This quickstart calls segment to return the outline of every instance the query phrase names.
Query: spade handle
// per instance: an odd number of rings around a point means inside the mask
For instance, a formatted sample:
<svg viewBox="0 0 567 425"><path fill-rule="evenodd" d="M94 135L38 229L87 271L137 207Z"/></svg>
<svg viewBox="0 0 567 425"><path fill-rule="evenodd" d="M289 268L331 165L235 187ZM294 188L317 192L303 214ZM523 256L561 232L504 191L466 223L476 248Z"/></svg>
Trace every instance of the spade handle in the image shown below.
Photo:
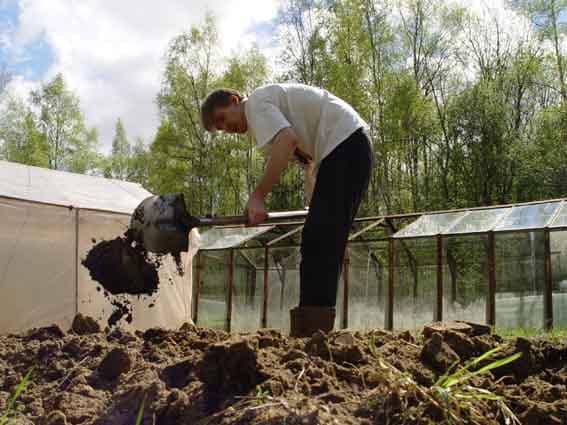
<svg viewBox="0 0 567 425"><path fill-rule="evenodd" d="M198 227L203 226L216 226L239 225L244 225L248 224L248 217L244 215L240 215L238 216L229 216L207 217L191 217L198 223ZM300 210L298 211L294 211L272 212L268 213L266 220L262 223L266 224L275 223L283 220L298 219L305 218L309 210Z"/></svg>

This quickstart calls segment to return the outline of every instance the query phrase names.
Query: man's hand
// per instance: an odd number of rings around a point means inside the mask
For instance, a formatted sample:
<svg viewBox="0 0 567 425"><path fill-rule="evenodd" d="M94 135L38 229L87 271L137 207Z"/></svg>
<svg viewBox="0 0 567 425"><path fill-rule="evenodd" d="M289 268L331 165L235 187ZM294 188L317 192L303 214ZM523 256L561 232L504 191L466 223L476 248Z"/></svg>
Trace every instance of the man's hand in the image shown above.
<svg viewBox="0 0 567 425"><path fill-rule="evenodd" d="M264 221L267 217L267 213L265 209L264 201L263 197L253 192L249 197L245 210L248 217L248 225L255 225L259 224Z"/></svg>

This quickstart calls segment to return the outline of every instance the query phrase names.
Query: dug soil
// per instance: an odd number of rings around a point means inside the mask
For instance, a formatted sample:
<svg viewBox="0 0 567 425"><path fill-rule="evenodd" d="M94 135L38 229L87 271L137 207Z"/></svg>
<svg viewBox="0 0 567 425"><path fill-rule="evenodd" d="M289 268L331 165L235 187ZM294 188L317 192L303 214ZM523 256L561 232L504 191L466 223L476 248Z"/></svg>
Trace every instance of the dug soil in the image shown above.
<svg viewBox="0 0 567 425"><path fill-rule="evenodd" d="M503 341L500 337L487 334L482 327L463 330L431 329L418 342L410 332L392 333L384 331L318 333L307 339L291 338L276 330L263 330L248 334L230 335L222 331L186 325L175 331L156 329L133 333L118 328L102 333L94 320L80 316L75 319L72 329L65 332L56 326L32 330L20 335L0 336L0 417L19 382L33 368L28 386L18 399L13 423L50 425L77 424L133 425L143 402L143 424L424 424L448 423L459 424L505 424L514 415L524 424L567 424L567 344L562 341L521 338ZM457 398L465 392L446 393L434 384L454 362L464 363L497 346L501 347L492 360L504 358L518 352L522 354L518 360L484 375L472 378L466 384L484 391L485 398ZM490 400L494 395L501 396L502 401ZM487 360L474 367L486 365Z"/></svg>
<svg viewBox="0 0 567 425"><path fill-rule="evenodd" d="M111 240L93 241L93 246L82 261L83 266L88 269L92 280L101 285L104 296L109 300L113 307L113 312L108 319L108 327L113 327L123 318L127 323L132 323L132 308L130 300L126 295L133 295L149 297L157 293L159 286L159 279L158 270L162 263L163 255L150 254L143 246L135 241L128 230L123 235ZM180 252L171 253L176 262L178 274L183 275Z"/></svg>

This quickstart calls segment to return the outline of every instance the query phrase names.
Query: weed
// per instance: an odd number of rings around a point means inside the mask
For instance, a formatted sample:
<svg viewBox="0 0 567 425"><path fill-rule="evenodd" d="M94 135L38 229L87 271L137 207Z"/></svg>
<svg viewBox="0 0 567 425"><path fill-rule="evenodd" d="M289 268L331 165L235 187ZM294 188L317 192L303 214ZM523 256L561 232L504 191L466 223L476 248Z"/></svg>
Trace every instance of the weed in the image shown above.
<svg viewBox="0 0 567 425"><path fill-rule="evenodd" d="M26 374L17 386L13 394L8 403L6 410L0 418L0 425L4 425L8 424L8 417L10 413L14 408L17 399L20 395L25 389L28 383L30 378L33 371L33 366Z"/></svg>

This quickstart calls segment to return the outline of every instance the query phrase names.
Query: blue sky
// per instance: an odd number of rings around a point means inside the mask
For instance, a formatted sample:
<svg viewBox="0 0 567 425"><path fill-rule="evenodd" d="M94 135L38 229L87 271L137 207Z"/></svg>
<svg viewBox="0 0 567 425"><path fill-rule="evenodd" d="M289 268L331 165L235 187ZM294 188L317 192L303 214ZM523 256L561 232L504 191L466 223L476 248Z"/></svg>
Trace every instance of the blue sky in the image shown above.
<svg viewBox="0 0 567 425"><path fill-rule="evenodd" d="M28 80L33 81L41 80L54 60L54 53L46 39L44 34L39 35L36 39L24 45L22 49L15 47L13 38L15 35L19 26L19 5L17 1L13 0L0 1L0 40L4 41L0 43L0 62L10 66L9 68L12 73L23 76Z"/></svg>

